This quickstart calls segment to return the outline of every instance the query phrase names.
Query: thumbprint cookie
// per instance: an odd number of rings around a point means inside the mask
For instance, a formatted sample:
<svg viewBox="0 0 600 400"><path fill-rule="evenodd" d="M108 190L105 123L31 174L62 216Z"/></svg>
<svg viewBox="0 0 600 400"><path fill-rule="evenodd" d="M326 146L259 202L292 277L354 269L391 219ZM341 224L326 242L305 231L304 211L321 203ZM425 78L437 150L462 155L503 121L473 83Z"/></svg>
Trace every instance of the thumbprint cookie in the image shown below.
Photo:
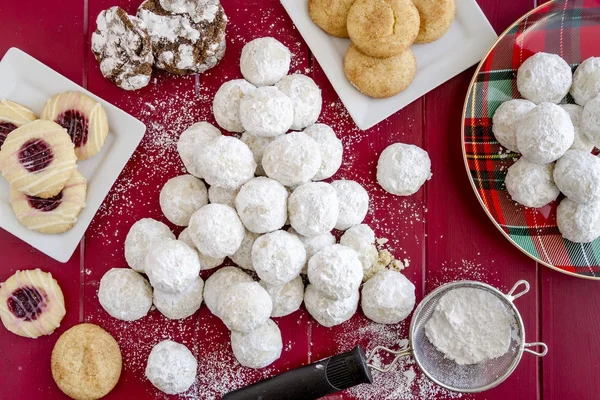
<svg viewBox="0 0 600 400"><path fill-rule="evenodd" d="M108 133L108 119L105 111L102 105L90 97L80 92L62 92L47 100L39 118L54 121L67 130L75 147L75 153L79 160L84 160L93 156L99 152L104 143Z"/></svg>
<svg viewBox="0 0 600 400"><path fill-rule="evenodd" d="M13 189L31 196L46 198L56 196L64 187L67 181L76 169L76 158L73 145L66 130L54 122L45 120L37 120L24 125L9 133L0 151L0 170Z"/></svg>
<svg viewBox="0 0 600 400"><path fill-rule="evenodd" d="M72 228L77 221L79 214L86 204L86 200L87 184L86 180L78 171L74 171L71 177L66 183L64 189L55 196L48 198L33 197L13 189L11 191L10 199L12 208L18 220L29 229L43 233L53 234L65 232Z"/></svg>
<svg viewBox="0 0 600 400"><path fill-rule="evenodd" d="M0 149L8 134L19 127L37 119L37 116L29 109L17 103L2 99L0 99Z"/></svg>
<svg viewBox="0 0 600 400"><path fill-rule="evenodd" d="M30 338L36 338L43 335L49 335L58 327L66 313L62 291L57 282L50 273L44 272L39 269L18 271L0 285L0 318L7 329L17 335Z"/></svg>

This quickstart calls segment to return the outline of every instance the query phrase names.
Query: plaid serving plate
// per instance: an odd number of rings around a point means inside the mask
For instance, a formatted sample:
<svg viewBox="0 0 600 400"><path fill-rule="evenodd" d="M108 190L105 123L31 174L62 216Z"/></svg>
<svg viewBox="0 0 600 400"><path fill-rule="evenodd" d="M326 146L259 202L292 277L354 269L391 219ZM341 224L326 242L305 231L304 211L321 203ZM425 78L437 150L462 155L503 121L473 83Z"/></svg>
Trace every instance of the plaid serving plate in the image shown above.
<svg viewBox="0 0 600 400"><path fill-rule="evenodd" d="M583 278L600 279L600 239L588 244L576 244L561 237L556 224L556 208L561 198L545 207L538 209L524 207L512 201L506 190L504 182L507 170L520 156L501 147L492 134L492 117L501 103L520 96L516 87L516 70L530 56L541 51L559 54L575 69L580 62L592 56L600 56L600 0L556 0L540 6L524 16L505 31L478 67L471 83L465 103L462 135L464 160L471 183L480 202L496 227L516 246L527 255L544 265L564 273ZM563 102L574 103L569 95Z"/></svg>

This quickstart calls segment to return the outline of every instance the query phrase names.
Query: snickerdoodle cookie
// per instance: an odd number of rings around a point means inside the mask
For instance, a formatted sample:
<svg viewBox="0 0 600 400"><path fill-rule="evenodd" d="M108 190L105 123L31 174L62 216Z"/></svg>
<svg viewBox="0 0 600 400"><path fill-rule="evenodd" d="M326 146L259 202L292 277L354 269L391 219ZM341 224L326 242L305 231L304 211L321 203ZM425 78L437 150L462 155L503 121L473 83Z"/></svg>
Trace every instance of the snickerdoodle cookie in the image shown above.
<svg viewBox="0 0 600 400"><path fill-rule="evenodd" d="M60 389L68 396L77 400L93 400L101 398L108 394L117 385L122 369L122 357L118 344L112 336L99 326L88 323L84 323L75 326L64 332L57 341L52 352L51 361L51 369L53 378Z"/></svg>
<svg viewBox="0 0 600 400"><path fill-rule="evenodd" d="M334 36L345 38L349 37L347 27L347 19L350 8L355 1L356 0L309 0L308 6L309 14L314 23L327 33Z"/></svg>
<svg viewBox="0 0 600 400"><path fill-rule="evenodd" d="M350 46L345 58L344 67L346 76L353 86L366 95L375 98L385 98L393 96L405 90L410 84L414 78L417 67L415 56L410 48L407 49L399 55L385 59L372 57L362 53L354 44Z"/></svg>
<svg viewBox="0 0 600 400"><path fill-rule="evenodd" d="M372 57L385 58L397 56L409 47L415 40L419 32L420 21L419 12L411 0L356 0L350 9L347 21L347 27L349 36L355 45L364 53Z"/></svg>
<svg viewBox="0 0 600 400"><path fill-rule="evenodd" d="M446 33L455 17L456 9L455 0L412 0L418 10L420 18L420 24L419 33L414 43L429 43L439 39Z"/></svg>

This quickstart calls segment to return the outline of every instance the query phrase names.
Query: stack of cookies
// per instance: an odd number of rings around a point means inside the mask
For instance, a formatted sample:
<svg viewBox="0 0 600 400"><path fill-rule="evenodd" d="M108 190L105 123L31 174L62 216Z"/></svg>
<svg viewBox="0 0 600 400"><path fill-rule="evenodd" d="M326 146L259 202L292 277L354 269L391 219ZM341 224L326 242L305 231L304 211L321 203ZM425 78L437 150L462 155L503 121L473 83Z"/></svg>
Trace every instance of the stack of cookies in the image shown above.
<svg viewBox="0 0 600 400"><path fill-rule="evenodd" d="M128 15L123 9L115 6L101 12L97 18L97 28L91 39L92 50L100 66L103 76L125 90L136 90L146 86L150 80L153 65L168 72L179 75L201 73L215 66L224 56L227 19L219 0L146 0L139 6L136 16Z"/></svg>
<svg viewBox="0 0 600 400"><path fill-rule="evenodd" d="M417 69L416 60L410 46L414 43L429 43L438 39L446 33L455 17L455 0L309 0L309 13L313 21L326 32L337 37L348 37L353 41L345 57L345 74L354 87L366 95L375 98L385 98L393 96L405 90L413 80Z"/></svg>

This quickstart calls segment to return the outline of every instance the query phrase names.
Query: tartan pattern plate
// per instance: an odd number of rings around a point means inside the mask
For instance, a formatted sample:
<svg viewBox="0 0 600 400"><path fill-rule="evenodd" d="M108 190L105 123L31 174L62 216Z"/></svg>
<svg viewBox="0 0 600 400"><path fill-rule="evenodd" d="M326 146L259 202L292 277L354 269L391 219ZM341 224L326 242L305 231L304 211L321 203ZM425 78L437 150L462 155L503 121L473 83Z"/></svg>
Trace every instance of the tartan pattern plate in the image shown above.
<svg viewBox="0 0 600 400"><path fill-rule="evenodd" d="M562 198L540 209L528 208L515 203L507 192L504 183L507 170L520 156L505 149L496 141L492 133L492 116L502 102L520 97L516 87L516 71L527 58L540 51L557 54L564 58L574 70L580 62L592 56L600 56L600 0L557 0L542 5L523 17L505 31L478 67L470 86L465 104L463 120L463 153L468 174L478 199L496 226L512 243L529 256L544 265L562 272L583 278L600 279L600 238L589 244L576 244L561 237L556 224L556 207ZM568 95L563 103L574 103Z"/></svg>

